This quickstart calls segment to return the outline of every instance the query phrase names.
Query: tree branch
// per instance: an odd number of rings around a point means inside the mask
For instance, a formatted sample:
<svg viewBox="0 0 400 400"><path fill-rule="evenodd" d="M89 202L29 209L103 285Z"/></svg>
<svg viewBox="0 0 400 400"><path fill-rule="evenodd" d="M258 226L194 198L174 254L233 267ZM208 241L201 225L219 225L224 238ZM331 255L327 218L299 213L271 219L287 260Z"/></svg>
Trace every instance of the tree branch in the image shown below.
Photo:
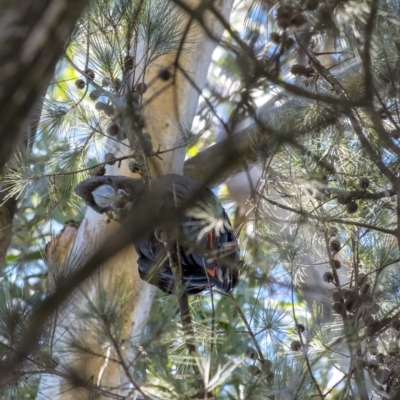
<svg viewBox="0 0 400 400"><path fill-rule="evenodd" d="M297 210L293 208L277 202L270 199L258 193L258 195L271 204L282 209L295 213L308 218L323 222L328 222L339 223L357 226L367 229L378 231L383 233L392 235L396 235L396 230L386 229L387 228L382 228L372 225L355 221L348 220L337 218L326 217L320 216L315 215L302 210Z"/></svg>

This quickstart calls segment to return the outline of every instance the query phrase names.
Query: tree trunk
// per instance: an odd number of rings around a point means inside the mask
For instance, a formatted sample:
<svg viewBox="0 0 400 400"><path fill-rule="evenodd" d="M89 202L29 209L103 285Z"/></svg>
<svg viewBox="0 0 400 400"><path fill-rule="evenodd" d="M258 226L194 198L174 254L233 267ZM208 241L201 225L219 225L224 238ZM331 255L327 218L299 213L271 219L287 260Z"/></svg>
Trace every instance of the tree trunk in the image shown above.
<svg viewBox="0 0 400 400"><path fill-rule="evenodd" d="M0 85L2 89L0 93L0 171L14 149L15 144L28 125L28 119L43 90L48 84L55 66L64 50L65 44L69 38L77 19L84 9L88 1L82 0L73 0L68 2L61 0L18 0L13 2L8 1L0 5L0 28L2 32L0 39Z"/></svg>
<svg viewBox="0 0 400 400"><path fill-rule="evenodd" d="M77 290L72 299L58 313L54 338L54 349L60 360L59 370L65 372L65 368L73 369L84 381L114 393L125 395L135 386L122 365L131 366L135 361L135 357L147 320L156 288L140 280L138 273L137 256L133 244L109 260L92 279ZM145 100L151 98L154 93L161 93L145 107L146 130L151 134L154 146L160 145L162 150L174 147L183 138L179 126L190 127L195 114L199 96L196 88L180 73L176 72L174 84L163 90L169 82L164 82L157 78L160 65L167 66L174 65L177 54L170 54L157 60L157 67L150 67L146 73L145 82L152 82L145 96ZM119 354L112 340L95 334L97 322L85 320L80 316L90 302L100 308L99 301L102 293L107 293L107 299L126 295L127 303L123 309L122 328L119 337L124 343L123 354ZM189 37L195 38L195 42L179 59L179 64L192 78L199 89L204 87L211 58L216 42L208 38L201 27L192 21ZM106 224L100 215L88 209L80 226L71 255L80 263L100 245L107 245L102 242L115 227L115 223ZM88 398L89 394L84 388L74 388L73 384L57 376L47 375L42 377L39 393L52 399L73 399ZM182 148L163 154L163 160L150 163L152 174L183 173L185 149ZM209 14L205 14L205 20L214 37L221 38L223 30L220 24ZM78 354L68 343L75 339L84 340L93 353ZM215 3L222 15L228 20L234 0L223 0ZM131 175L127 167L129 161L124 161L120 168L108 168L106 174ZM124 152L122 146L115 150L119 156ZM186 17L182 24L187 24L191 18ZM101 332L105 327L97 326Z"/></svg>

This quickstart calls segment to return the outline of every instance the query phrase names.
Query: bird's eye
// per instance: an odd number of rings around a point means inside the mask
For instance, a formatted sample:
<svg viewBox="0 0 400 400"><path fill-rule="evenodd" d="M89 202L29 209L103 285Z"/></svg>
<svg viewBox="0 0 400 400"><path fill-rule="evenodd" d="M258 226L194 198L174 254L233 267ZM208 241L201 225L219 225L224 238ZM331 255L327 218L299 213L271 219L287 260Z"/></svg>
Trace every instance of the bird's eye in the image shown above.
<svg viewBox="0 0 400 400"><path fill-rule="evenodd" d="M110 185L106 184L104 184L93 190L92 195L95 202L95 203L101 207L108 207L112 206L115 200L116 194L114 189Z"/></svg>
<svg viewBox="0 0 400 400"><path fill-rule="evenodd" d="M106 179L106 183L111 185L112 183L112 178L111 177L107 177Z"/></svg>

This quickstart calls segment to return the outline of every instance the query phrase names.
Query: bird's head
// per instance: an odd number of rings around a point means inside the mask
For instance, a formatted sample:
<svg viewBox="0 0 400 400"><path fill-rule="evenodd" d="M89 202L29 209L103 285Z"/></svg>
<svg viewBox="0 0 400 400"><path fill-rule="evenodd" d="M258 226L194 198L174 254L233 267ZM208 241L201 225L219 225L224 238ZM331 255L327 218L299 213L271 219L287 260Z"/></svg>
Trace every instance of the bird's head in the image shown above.
<svg viewBox="0 0 400 400"><path fill-rule="evenodd" d="M100 176L87 179L79 183L75 188L75 193L82 198L85 203L97 212L102 213L113 211L117 208L121 208L121 201L127 202L134 202L138 197L144 188L143 180L120 176Z"/></svg>

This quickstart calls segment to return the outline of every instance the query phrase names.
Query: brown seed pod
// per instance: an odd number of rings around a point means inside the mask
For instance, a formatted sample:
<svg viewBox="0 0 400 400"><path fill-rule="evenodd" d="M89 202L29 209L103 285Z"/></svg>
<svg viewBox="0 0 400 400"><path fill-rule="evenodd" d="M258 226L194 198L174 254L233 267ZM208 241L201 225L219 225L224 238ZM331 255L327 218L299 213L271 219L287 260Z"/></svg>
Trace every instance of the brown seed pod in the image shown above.
<svg viewBox="0 0 400 400"><path fill-rule="evenodd" d="M341 244L339 240L337 239L332 239L330 242L330 250L335 253L337 253L339 252L341 248Z"/></svg>
<svg viewBox="0 0 400 400"><path fill-rule="evenodd" d="M390 377L390 374L388 370L380 368L376 370L375 374L375 378L378 383L382 384L386 384L388 381Z"/></svg>
<svg viewBox="0 0 400 400"><path fill-rule="evenodd" d="M257 359L258 355L258 352L252 347L248 347L245 352L245 357L246 357L253 360Z"/></svg>
<svg viewBox="0 0 400 400"><path fill-rule="evenodd" d="M115 92L119 92L122 86L122 81L118 78L116 78L114 82L114 90Z"/></svg>
<svg viewBox="0 0 400 400"><path fill-rule="evenodd" d="M354 288L350 289L343 289L342 292L345 300L347 300L348 296L351 296L351 293L354 292Z"/></svg>
<svg viewBox="0 0 400 400"><path fill-rule="evenodd" d="M387 109L382 108L378 110L378 112L380 116L380 118L384 120L388 119L388 114L386 110Z"/></svg>
<svg viewBox="0 0 400 400"><path fill-rule="evenodd" d="M337 194L336 199L337 203L342 205L346 205L352 201L352 197L345 194Z"/></svg>
<svg viewBox="0 0 400 400"><path fill-rule="evenodd" d="M110 136L115 136L117 135L119 131L119 127L118 124L114 123L113 123L109 125L107 129L107 134Z"/></svg>
<svg viewBox="0 0 400 400"><path fill-rule="evenodd" d="M91 68L87 68L84 72L85 76L90 80L93 80L95 78L95 74L93 70Z"/></svg>
<svg viewBox="0 0 400 400"><path fill-rule="evenodd" d="M171 77L171 72L170 68L161 68L158 72L158 76L160 79L164 81L168 81Z"/></svg>
<svg viewBox="0 0 400 400"><path fill-rule="evenodd" d="M354 293L354 297L348 298L345 303L346 309L348 311L352 313L356 312L361 304L360 300L356 293Z"/></svg>
<svg viewBox="0 0 400 400"><path fill-rule="evenodd" d="M277 18L277 23L280 28L284 29L288 28L291 24L291 22L290 18L284 17L279 17L281 18Z"/></svg>
<svg viewBox="0 0 400 400"><path fill-rule="evenodd" d="M262 371L265 375L266 374L271 370L272 366L272 362L270 360L266 359L265 358L262 362Z"/></svg>
<svg viewBox="0 0 400 400"><path fill-rule="evenodd" d="M92 169L91 174L91 176L101 176L105 175L106 171L105 166L103 165L99 166L98 166Z"/></svg>
<svg viewBox="0 0 400 400"><path fill-rule="evenodd" d="M116 162L116 158L114 154L112 153L106 153L104 157L104 162L105 162L109 165L114 165Z"/></svg>
<svg viewBox="0 0 400 400"><path fill-rule="evenodd" d="M384 362L384 357L385 357L383 353L379 353L375 355L375 359L377 360L379 364L383 364Z"/></svg>
<svg viewBox="0 0 400 400"><path fill-rule="evenodd" d="M358 210L358 206L356 202L356 201L353 200L347 204L346 207L347 213L352 214L356 213Z"/></svg>
<svg viewBox="0 0 400 400"><path fill-rule="evenodd" d="M335 265L333 265L335 269L340 269L341 267L341 263L340 261L335 259L334 261L333 259L333 264Z"/></svg>
<svg viewBox="0 0 400 400"><path fill-rule="evenodd" d="M303 65L297 64L293 64L291 68L291 72L293 75L300 76L305 76L305 75L307 72L307 67Z"/></svg>
<svg viewBox="0 0 400 400"><path fill-rule="evenodd" d="M323 280L328 283L330 283L334 282L334 274L333 276L332 272L328 271L329 272L325 272L323 276Z"/></svg>
<svg viewBox="0 0 400 400"><path fill-rule="evenodd" d="M111 83L111 82L110 78L106 77L105 76L102 80L102 87L109 87Z"/></svg>
<svg viewBox="0 0 400 400"><path fill-rule="evenodd" d="M140 104L141 95L137 92L132 92L131 95L131 103L134 110L137 110L139 108Z"/></svg>
<svg viewBox="0 0 400 400"><path fill-rule="evenodd" d="M101 93L98 89L94 89L94 90L90 92L89 96L91 100L95 101L100 97Z"/></svg>
<svg viewBox="0 0 400 400"><path fill-rule="evenodd" d="M268 383L273 383L271 382L275 379L274 378L275 375L273 371L269 371L266 376L266 378Z"/></svg>
<svg viewBox="0 0 400 400"><path fill-rule="evenodd" d="M303 77L309 78L313 77L315 75L315 71L314 68L310 67L307 67L303 65L298 64L294 64L293 66L292 64L291 72L293 75L300 76L305 76ZM330 197L330 192L329 195Z"/></svg>
<svg viewBox="0 0 400 400"><path fill-rule="evenodd" d="M137 116L137 125L140 129L144 129L146 126L146 121L144 117L140 114L138 118Z"/></svg>
<svg viewBox="0 0 400 400"><path fill-rule="evenodd" d="M133 69L136 65L135 66L134 58L130 56L125 56L124 61L124 70L126 71L133 70Z"/></svg>
<svg viewBox="0 0 400 400"><path fill-rule="evenodd" d="M270 39L273 43L277 44L281 44L282 42L282 35L277 32L272 32L270 35Z"/></svg>
<svg viewBox="0 0 400 400"><path fill-rule="evenodd" d="M314 11L318 8L320 1L321 0L306 0L304 4L305 9L308 11Z"/></svg>
<svg viewBox="0 0 400 400"><path fill-rule="evenodd" d="M370 187L370 182L369 178L365 177L361 177L359 180L359 186L364 190L368 189L369 185Z"/></svg>
<svg viewBox="0 0 400 400"><path fill-rule="evenodd" d="M354 287L353 288L344 290L343 293L344 297L346 301L355 301L357 298L357 293Z"/></svg>
<svg viewBox="0 0 400 400"><path fill-rule="evenodd" d="M99 101L97 103L96 101L95 108L95 109L99 111L103 111L103 110L107 104L108 103L106 103Z"/></svg>
<svg viewBox="0 0 400 400"><path fill-rule="evenodd" d="M298 10L293 13L293 14L290 21L293 26L297 27L297 28L302 26L307 23L308 20L307 19L303 13L302 14L301 10Z"/></svg>
<svg viewBox="0 0 400 400"><path fill-rule="evenodd" d="M115 110L113 106L110 104L98 101L95 105L95 108L99 111L103 111L103 113L110 117L114 115Z"/></svg>
<svg viewBox="0 0 400 400"><path fill-rule="evenodd" d="M141 82L137 84L135 90L137 92L140 94L144 94L147 90L147 84L143 82Z"/></svg>
<svg viewBox="0 0 400 400"><path fill-rule="evenodd" d="M285 50L289 50L295 43L295 40L291 37L286 37L283 43L283 46Z"/></svg>
<svg viewBox="0 0 400 400"><path fill-rule="evenodd" d="M288 28L291 24L291 19L294 11L294 7L290 5L282 5L277 9L276 14L277 23L279 27L284 29Z"/></svg>
<svg viewBox="0 0 400 400"><path fill-rule="evenodd" d="M342 293L338 292L340 291L337 291L337 290L332 292L332 300L335 302L342 302L344 301Z"/></svg>
<svg viewBox="0 0 400 400"><path fill-rule="evenodd" d="M375 371L379 369L379 363L375 360L370 360L367 364L367 366L368 370L373 371Z"/></svg>
<svg viewBox="0 0 400 400"><path fill-rule="evenodd" d="M261 370L256 366L255 365L251 365L250 367L249 365L249 373L254 376L259 376L261 374Z"/></svg>
<svg viewBox="0 0 400 400"><path fill-rule="evenodd" d="M141 146L143 151L146 156L150 156L153 152L153 148L152 139L150 135L151 134L145 133L142 134Z"/></svg>
<svg viewBox="0 0 400 400"><path fill-rule="evenodd" d="M138 163L134 161L130 161L132 162L129 162L128 166L129 170L133 173L139 173L140 171L140 167Z"/></svg>
<svg viewBox="0 0 400 400"><path fill-rule="evenodd" d="M301 333L305 331L305 326L302 324L300 323L296 325L296 327L297 331Z"/></svg>
<svg viewBox="0 0 400 400"><path fill-rule="evenodd" d="M84 89L84 88L86 84L84 80L83 79L79 79L75 81L75 84L78 89Z"/></svg>
<svg viewBox="0 0 400 400"><path fill-rule="evenodd" d="M353 312L357 311L357 310L360 305L360 299L356 291L354 290L347 290L343 292L345 300L346 308L347 311Z"/></svg>
<svg viewBox="0 0 400 400"><path fill-rule="evenodd" d="M299 341L296 340L291 342L291 346L290 346L292 351L300 351L302 347L300 341Z"/></svg>
<svg viewBox="0 0 400 400"><path fill-rule="evenodd" d="M366 274L362 273L358 275L357 284L358 287L362 287L364 285L368 283L368 276Z"/></svg>

